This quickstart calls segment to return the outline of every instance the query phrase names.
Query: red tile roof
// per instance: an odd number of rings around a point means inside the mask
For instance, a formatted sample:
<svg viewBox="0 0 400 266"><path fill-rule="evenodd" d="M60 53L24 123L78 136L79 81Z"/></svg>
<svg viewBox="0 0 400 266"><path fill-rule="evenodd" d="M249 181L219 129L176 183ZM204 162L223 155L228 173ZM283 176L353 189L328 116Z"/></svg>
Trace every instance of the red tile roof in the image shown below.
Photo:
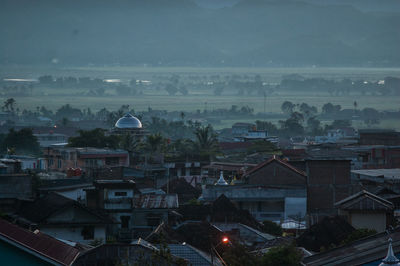
<svg viewBox="0 0 400 266"><path fill-rule="evenodd" d="M10 223L4 220L0 219L0 239L8 241L18 247L24 246L23 247L30 250L35 255L39 257L45 257L50 260L63 265L71 265L79 254L79 250L76 248L65 243L40 232L36 233L26 230L16 225Z"/></svg>
<svg viewBox="0 0 400 266"><path fill-rule="evenodd" d="M294 167L285 161L282 160L274 156L270 159L258 165L245 174L247 176L254 173L265 166L273 162L276 162L289 169L305 177L307 176L305 172L298 169Z"/></svg>

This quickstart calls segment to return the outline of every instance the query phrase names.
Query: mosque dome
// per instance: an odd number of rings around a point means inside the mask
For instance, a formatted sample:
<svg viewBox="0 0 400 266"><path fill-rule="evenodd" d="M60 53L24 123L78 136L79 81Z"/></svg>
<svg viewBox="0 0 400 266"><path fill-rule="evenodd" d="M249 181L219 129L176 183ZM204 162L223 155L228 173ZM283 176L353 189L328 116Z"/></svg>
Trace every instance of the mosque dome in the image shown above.
<svg viewBox="0 0 400 266"><path fill-rule="evenodd" d="M128 113L122 117L116 122L115 127L119 129L140 129L142 128L142 124L140 120L129 113Z"/></svg>

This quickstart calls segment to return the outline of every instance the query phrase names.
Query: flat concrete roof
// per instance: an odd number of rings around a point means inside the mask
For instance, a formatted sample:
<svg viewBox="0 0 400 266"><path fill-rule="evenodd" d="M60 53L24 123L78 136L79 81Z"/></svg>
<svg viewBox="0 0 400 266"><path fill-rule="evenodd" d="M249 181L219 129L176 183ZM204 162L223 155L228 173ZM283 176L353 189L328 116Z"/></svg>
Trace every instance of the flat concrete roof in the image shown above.
<svg viewBox="0 0 400 266"><path fill-rule="evenodd" d="M390 169L375 169L355 170L351 170L351 173L355 174L364 175L362 176L376 177L391 178L400 179L400 168L394 168Z"/></svg>

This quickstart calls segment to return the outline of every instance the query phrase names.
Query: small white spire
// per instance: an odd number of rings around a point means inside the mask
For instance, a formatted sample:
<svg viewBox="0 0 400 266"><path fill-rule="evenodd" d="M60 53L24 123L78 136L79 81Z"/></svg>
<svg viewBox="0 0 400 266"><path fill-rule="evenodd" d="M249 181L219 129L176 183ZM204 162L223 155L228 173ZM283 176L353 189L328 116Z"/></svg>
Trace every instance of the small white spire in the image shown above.
<svg viewBox="0 0 400 266"><path fill-rule="evenodd" d="M216 184L217 185L228 185L228 184L225 180L223 176L223 171L220 171L220 177Z"/></svg>
<svg viewBox="0 0 400 266"><path fill-rule="evenodd" d="M388 252L386 257L383 259L381 264L380 265L380 266L391 265L400 265L399 262L400 262L394 254L392 246L392 240L390 237L388 241L389 243Z"/></svg>

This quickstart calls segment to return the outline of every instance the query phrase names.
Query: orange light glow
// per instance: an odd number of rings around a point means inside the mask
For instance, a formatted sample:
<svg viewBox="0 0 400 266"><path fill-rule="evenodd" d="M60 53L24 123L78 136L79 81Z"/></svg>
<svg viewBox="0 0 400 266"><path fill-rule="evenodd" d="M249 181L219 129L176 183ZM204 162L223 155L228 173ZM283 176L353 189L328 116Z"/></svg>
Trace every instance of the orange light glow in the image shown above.
<svg viewBox="0 0 400 266"><path fill-rule="evenodd" d="M229 240L228 237L223 237L222 242L224 243L228 243Z"/></svg>

